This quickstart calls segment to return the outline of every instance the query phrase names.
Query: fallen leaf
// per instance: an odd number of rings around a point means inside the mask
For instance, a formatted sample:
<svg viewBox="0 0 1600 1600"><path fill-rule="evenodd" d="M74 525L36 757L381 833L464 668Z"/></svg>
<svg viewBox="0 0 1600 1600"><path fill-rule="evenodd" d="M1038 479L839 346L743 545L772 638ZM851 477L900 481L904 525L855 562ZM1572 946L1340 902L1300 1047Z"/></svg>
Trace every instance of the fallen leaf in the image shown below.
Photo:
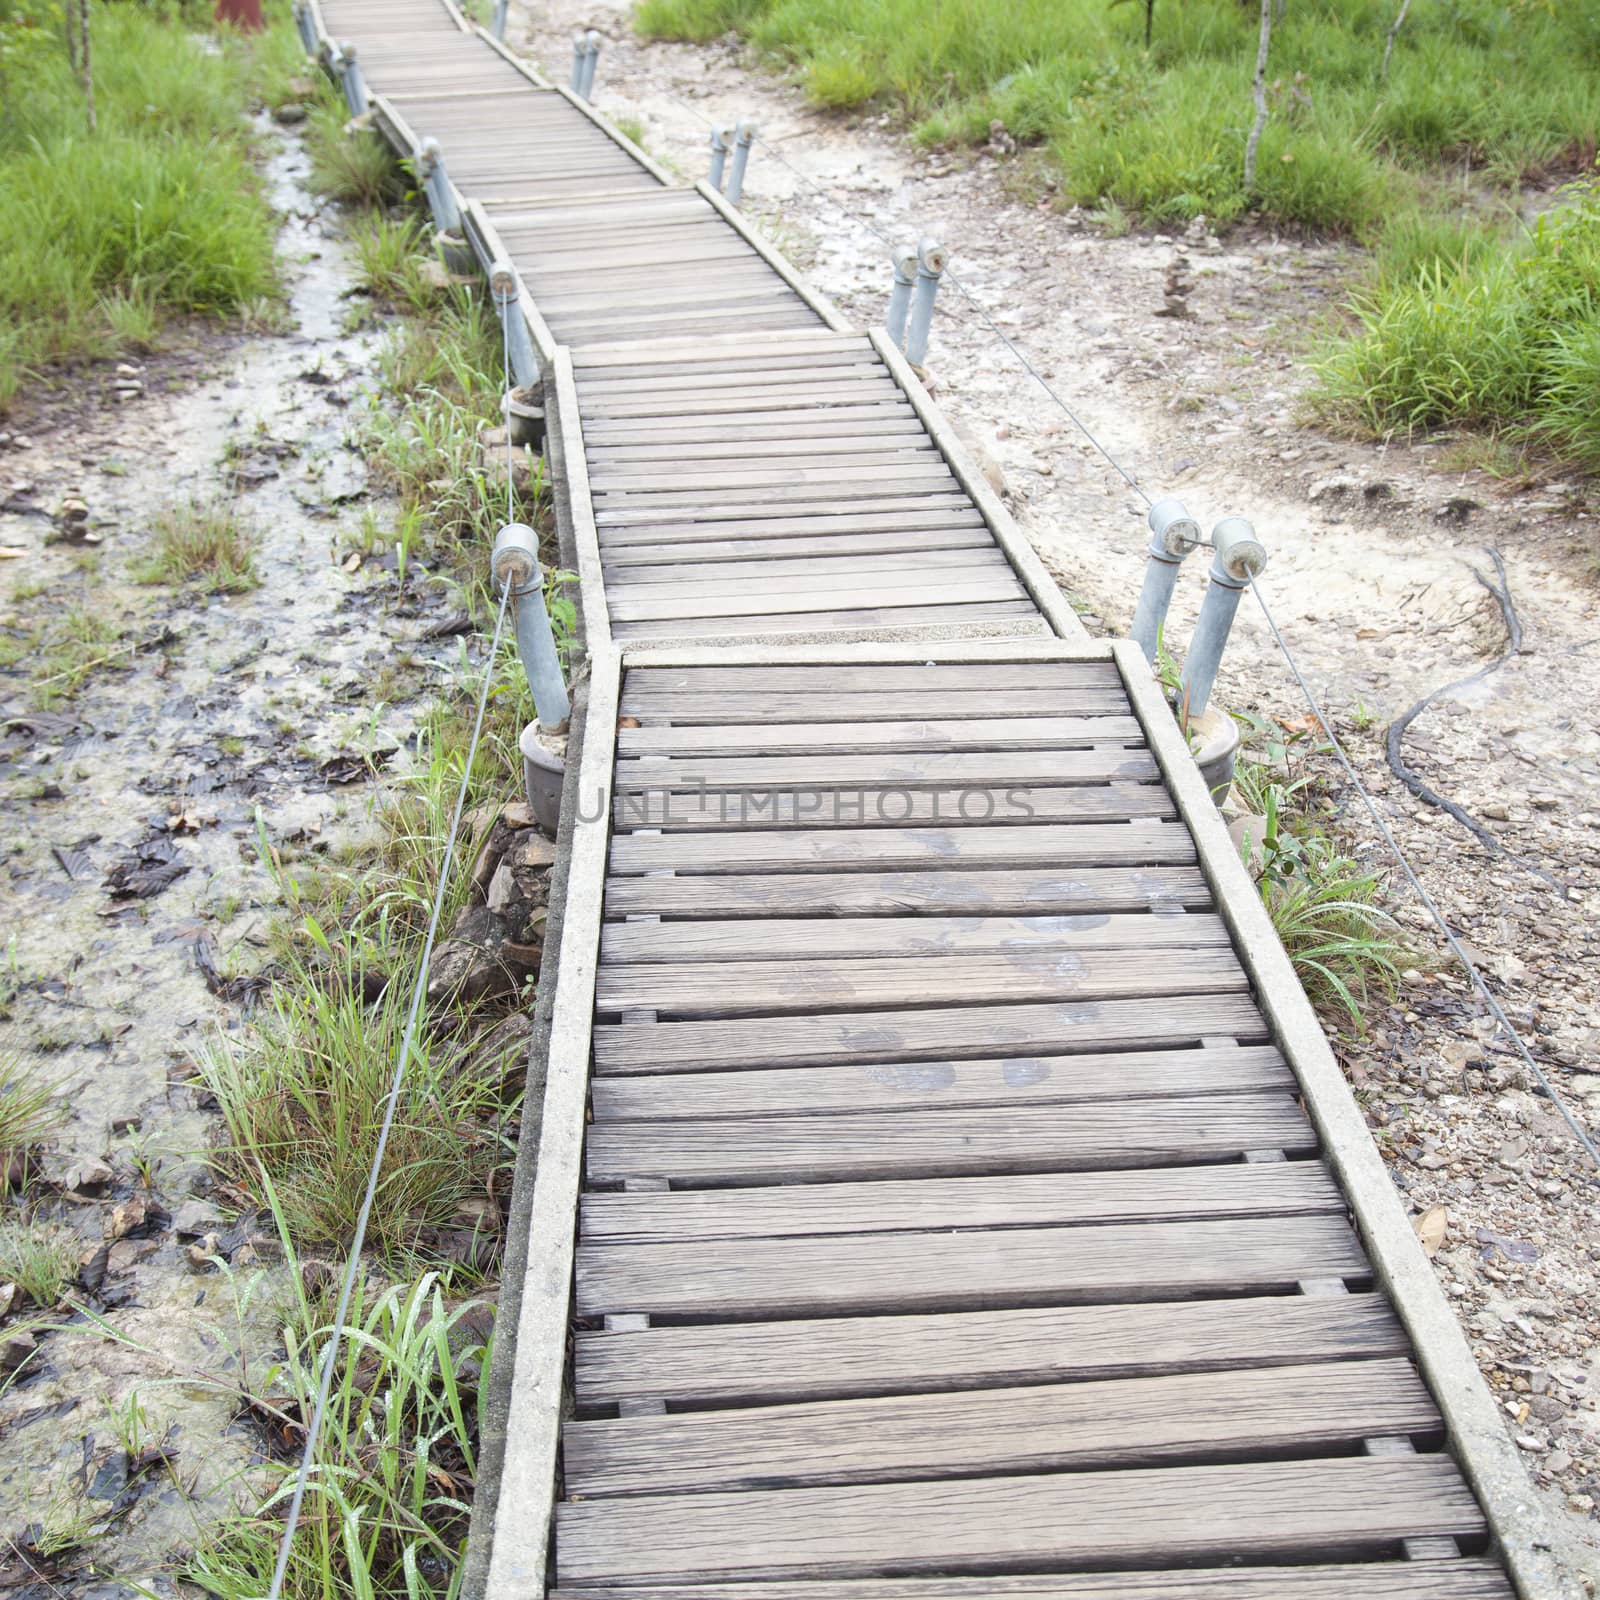
<svg viewBox="0 0 1600 1600"><path fill-rule="evenodd" d="M1448 1215L1445 1207L1437 1206L1412 1219L1413 1226L1425 1251L1430 1258L1436 1255L1445 1238L1448 1224Z"/></svg>

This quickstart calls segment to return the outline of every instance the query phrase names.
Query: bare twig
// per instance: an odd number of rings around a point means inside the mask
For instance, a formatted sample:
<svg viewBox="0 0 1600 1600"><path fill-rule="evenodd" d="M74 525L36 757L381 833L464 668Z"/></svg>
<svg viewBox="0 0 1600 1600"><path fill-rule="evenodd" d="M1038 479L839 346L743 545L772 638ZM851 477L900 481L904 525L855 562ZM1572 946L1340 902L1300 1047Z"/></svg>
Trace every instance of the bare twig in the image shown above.
<svg viewBox="0 0 1600 1600"><path fill-rule="evenodd" d="M1511 596L1503 561L1497 549L1488 550L1498 578L1498 584L1473 567L1476 579L1497 601L1508 633L1504 651L1493 661L1469 675L1432 691L1391 724L1386 735L1386 755L1390 769L1414 795L1449 815L1489 848L1514 860L1553 887L1560 887L1546 872L1512 853L1495 834L1458 805L1431 788L1404 760L1402 742L1411 724L1435 699L1486 678L1504 666L1521 648L1523 633Z"/></svg>
<svg viewBox="0 0 1600 1600"><path fill-rule="evenodd" d="M1268 114L1265 86L1265 78L1271 38L1273 0L1261 0L1259 47L1252 92L1255 108L1255 118L1246 144L1244 160L1243 186L1247 194L1254 192L1258 149Z"/></svg>
<svg viewBox="0 0 1600 1600"><path fill-rule="evenodd" d="M1407 16L1411 0L1403 0L1393 23L1388 31L1380 75L1380 79L1386 81L1390 65L1390 61L1396 38Z"/></svg>

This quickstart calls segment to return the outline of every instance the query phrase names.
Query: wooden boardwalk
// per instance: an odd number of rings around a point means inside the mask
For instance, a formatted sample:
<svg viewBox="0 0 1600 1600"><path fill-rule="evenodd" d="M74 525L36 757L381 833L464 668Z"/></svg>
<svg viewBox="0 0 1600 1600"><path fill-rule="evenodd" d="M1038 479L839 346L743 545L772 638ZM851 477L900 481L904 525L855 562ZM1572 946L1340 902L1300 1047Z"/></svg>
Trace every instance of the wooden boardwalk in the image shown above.
<svg viewBox="0 0 1600 1600"><path fill-rule="evenodd" d="M435 0L320 0L319 26L356 44L381 127L405 154L439 139L479 256L512 260L544 377L559 522L580 570L590 679L562 841L569 866L526 1276L499 1336L516 1367L497 1500L474 1524L491 1600L941 1600L1009 1595L1052 1600L1542 1600L1562 1592L1540 1544L1520 1467L1313 1017L1138 652L1091 642L908 368L882 336L856 333L706 188L676 186L614 129Z"/></svg>

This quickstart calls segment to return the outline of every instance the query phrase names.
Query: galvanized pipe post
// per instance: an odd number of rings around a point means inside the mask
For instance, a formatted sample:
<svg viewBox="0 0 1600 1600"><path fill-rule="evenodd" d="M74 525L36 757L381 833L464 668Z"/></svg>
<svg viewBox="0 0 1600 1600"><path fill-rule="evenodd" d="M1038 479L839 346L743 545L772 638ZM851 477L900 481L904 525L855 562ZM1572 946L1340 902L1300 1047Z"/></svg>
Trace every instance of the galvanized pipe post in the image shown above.
<svg viewBox="0 0 1600 1600"><path fill-rule="evenodd" d="M734 154L725 196L731 205L738 205L742 195L742 189L750 153L757 130L754 124L742 120L736 125Z"/></svg>
<svg viewBox="0 0 1600 1600"><path fill-rule="evenodd" d="M585 36L580 34L573 37L573 61L570 84L571 90L577 94L581 94L587 45Z"/></svg>
<svg viewBox="0 0 1600 1600"><path fill-rule="evenodd" d="M1179 569L1190 550L1202 542L1201 530L1179 499L1168 497L1151 506L1147 519L1151 532L1146 570L1128 638L1138 645L1148 662L1155 664L1161 631L1170 603Z"/></svg>
<svg viewBox="0 0 1600 1600"><path fill-rule="evenodd" d="M906 337L906 327L917 264L917 254L915 248L907 246L897 250L893 257L893 286L885 319L885 328L892 343L897 349L904 349Z"/></svg>
<svg viewBox="0 0 1600 1600"><path fill-rule="evenodd" d="M312 55L316 54L316 37L309 7L304 0L296 0L293 10L293 18L304 48L307 54Z"/></svg>
<svg viewBox="0 0 1600 1600"><path fill-rule="evenodd" d="M352 117L360 117L368 111L369 104L363 76L357 57L356 45L348 41L341 41L339 48L340 67L345 98Z"/></svg>
<svg viewBox="0 0 1600 1600"><path fill-rule="evenodd" d="M710 135L710 159L708 175L708 182L712 188L721 191L723 187L726 162L729 149L728 141L732 131L727 125L718 124L712 127Z"/></svg>
<svg viewBox="0 0 1600 1600"><path fill-rule="evenodd" d="M503 526L496 535L491 556L491 569L497 585L510 591L518 651L534 699L539 725L550 732L561 729L570 718L570 703L545 601L544 574L538 559L536 535L528 526L514 523Z"/></svg>
<svg viewBox="0 0 1600 1600"><path fill-rule="evenodd" d="M1266 565L1267 554L1250 523L1241 516L1222 518L1211 531L1215 551L1206 594L1184 664L1180 682L1180 704L1190 717L1198 716L1206 708L1243 590Z"/></svg>
<svg viewBox="0 0 1600 1600"><path fill-rule="evenodd" d="M505 37L509 0L495 0L492 14L491 31L495 39L503 42Z"/></svg>
<svg viewBox="0 0 1600 1600"><path fill-rule="evenodd" d="M417 156L415 165L429 202L436 229L442 233L459 233L461 225L461 218L438 141L430 137L423 140Z"/></svg>
<svg viewBox="0 0 1600 1600"><path fill-rule="evenodd" d="M520 309L520 280L513 265L504 258L497 258L491 265L489 275L491 293L505 327L513 374L518 387L534 385L541 374L530 331Z"/></svg>
<svg viewBox="0 0 1600 1600"><path fill-rule="evenodd" d="M925 363L938 284L947 263L943 246L931 238L924 238L918 245L916 283L904 348L907 360L915 367Z"/></svg>
<svg viewBox="0 0 1600 1600"><path fill-rule="evenodd" d="M578 91L585 100L591 100L600 51L600 37L597 31L591 29L584 36L584 53L581 71L581 83Z"/></svg>

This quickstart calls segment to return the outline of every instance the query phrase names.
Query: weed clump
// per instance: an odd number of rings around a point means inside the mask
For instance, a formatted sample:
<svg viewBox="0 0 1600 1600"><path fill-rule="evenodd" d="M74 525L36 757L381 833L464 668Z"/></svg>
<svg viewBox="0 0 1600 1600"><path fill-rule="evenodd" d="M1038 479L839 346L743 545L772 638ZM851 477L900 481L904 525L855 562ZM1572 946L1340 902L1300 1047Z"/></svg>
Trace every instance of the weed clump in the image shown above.
<svg viewBox="0 0 1600 1600"><path fill-rule="evenodd" d="M219 501L185 501L164 510L156 524L156 546L149 556L133 568L135 580L145 584L197 581L205 591L215 593L237 593L256 587L260 581L255 566L256 534L241 518L235 505Z"/></svg>
<svg viewBox="0 0 1600 1600"><path fill-rule="evenodd" d="M31 1153L63 1123L66 1112L47 1083L14 1052L0 1053L0 1194L23 1187L26 1181Z"/></svg>

